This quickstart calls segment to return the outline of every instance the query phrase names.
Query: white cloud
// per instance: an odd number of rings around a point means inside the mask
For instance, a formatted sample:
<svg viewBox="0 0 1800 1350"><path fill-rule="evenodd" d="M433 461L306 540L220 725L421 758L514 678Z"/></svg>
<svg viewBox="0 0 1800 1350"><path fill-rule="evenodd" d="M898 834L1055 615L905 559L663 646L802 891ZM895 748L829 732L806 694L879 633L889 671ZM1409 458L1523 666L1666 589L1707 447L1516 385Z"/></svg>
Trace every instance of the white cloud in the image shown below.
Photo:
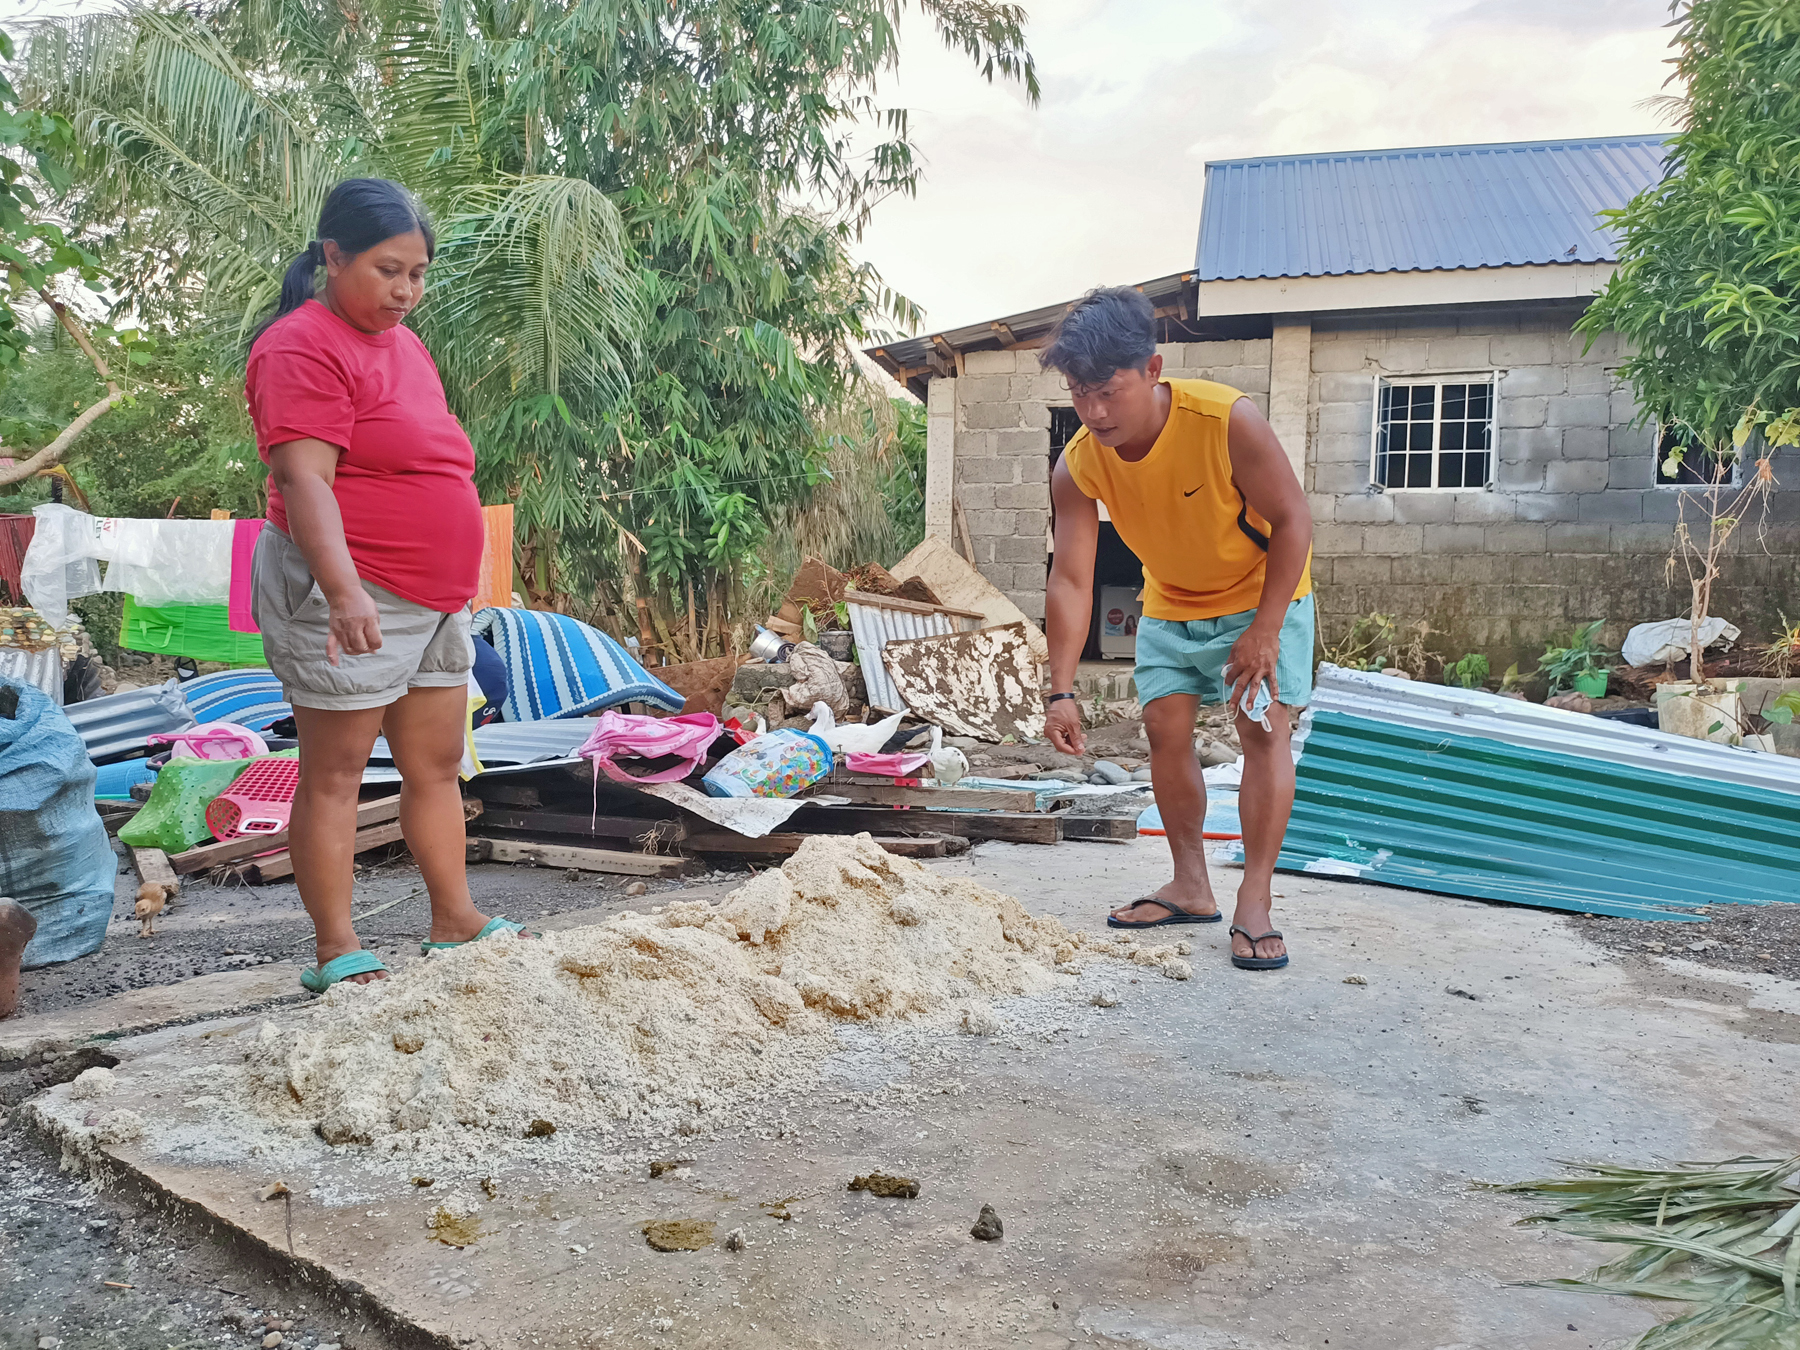
<svg viewBox="0 0 1800 1350"><path fill-rule="evenodd" d="M1031 6L1030 42L1044 88L1040 106L1032 109L1016 86L988 86L916 18L904 28L900 77L885 96L911 109L927 172L917 198L891 200L878 211L860 249L893 286L925 307L937 329L1052 303L1097 284L1140 281L1193 265L1204 160L1261 154L1640 133L1664 125L1645 103L1664 91L1666 0L1511 0L1503 5L1452 0L1254 0L1230 6L1203 0L1040 0Z"/></svg>

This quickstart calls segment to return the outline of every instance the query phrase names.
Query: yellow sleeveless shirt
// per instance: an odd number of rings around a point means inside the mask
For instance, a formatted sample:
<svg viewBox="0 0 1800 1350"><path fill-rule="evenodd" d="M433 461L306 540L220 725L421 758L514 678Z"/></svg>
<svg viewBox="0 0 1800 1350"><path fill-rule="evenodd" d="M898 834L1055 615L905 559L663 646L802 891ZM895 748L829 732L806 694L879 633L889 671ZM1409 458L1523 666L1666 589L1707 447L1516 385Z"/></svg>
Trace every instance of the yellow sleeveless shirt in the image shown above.
<svg viewBox="0 0 1800 1350"><path fill-rule="evenodd" d="M1149 454L1136 463L1125 461L1082 429L1064 449L1063 461L1082 494L1104 503L1115 529L1145 568L1144 615L1179 622L1215 618L1256 609L1265 580L1268 524L1243 498L1233 479L1228 446L1229 409L1244 394L1228 386L1205 380L1172 380L1169 418ZM1308 595L1312 588L1309 560L1293 598Z"/></svg>

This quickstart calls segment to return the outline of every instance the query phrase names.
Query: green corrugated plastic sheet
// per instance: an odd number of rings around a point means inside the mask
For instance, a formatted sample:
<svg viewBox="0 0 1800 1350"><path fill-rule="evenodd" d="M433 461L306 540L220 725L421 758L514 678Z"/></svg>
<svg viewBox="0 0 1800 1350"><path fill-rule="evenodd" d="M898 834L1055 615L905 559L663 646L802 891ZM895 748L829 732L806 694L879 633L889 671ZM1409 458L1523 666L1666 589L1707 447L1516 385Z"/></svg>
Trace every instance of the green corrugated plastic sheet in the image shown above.
<svg viewBox="0 0 1800 1350"><path fill-rule="evenodd" d="M1800 900L1800 794L1757 790L1686 775L1649 772L1586 757L1527 750L1493 739L1428 732L1341 713L1315 712L1298 766L1297 799L1278 865L1284 870L1353 877L1401 887L1565 910L1647 919L1698 919L1666 909L1724 903L1762 903Z"/></svg>

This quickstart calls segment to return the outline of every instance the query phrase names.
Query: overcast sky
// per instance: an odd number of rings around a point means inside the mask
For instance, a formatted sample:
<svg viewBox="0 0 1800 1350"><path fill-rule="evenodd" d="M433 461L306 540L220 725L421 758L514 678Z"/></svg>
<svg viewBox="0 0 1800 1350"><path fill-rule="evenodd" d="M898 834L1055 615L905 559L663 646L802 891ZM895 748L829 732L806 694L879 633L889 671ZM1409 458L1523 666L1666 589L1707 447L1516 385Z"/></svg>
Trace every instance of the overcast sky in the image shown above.
<svg viewBox="0 0 1800 1350"><path fill-rule="evenodd" d="M1669 125L1649 103L1665 92L1669 7L1662 0L1024 0L1042 87L1040 106L1031 108L1016 87L990 86L918 22L906 32L899 79L883 96L911 109L927 172L916 198L882 205L860 249L891 285L923 306L933 331L1070 299L1092 285L1136 283L1193 265L1206 160L1250 155L1644 133Z"/></svg>
<svg viewBox="0 0 1800 1350"><path fill-rule="evenodd" d="M883 203L859 249L895 288L925 308L927 325L937 330L1058 302L1097 284L1136 283L1193 265L1205 160L1263 154L1642 133L1668 126L1650 102L1666 91L1668 0L1044 0L1023 0L1042 87L1040 106L1030 108L1016 85L986 85L961 54L948 52L915 13L904 34L900 76L881 91L885 104L909 107L927 169L917 197ZM73 11L105 0L0 0L0 17Z"/></svg>

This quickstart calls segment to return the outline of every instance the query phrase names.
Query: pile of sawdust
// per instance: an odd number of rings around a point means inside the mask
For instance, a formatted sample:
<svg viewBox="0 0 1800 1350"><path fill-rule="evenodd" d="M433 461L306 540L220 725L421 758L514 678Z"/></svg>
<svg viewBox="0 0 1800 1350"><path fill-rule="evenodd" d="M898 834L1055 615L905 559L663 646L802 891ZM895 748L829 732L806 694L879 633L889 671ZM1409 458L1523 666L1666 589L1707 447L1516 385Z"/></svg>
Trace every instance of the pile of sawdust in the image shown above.
<svg viewBox="0 0 1800 1350"><path fill-rule="evenodd" d="M624 913L602 924L534 939L496 938L438 954L382 982L337 986L293 1025L264 1024L245 1070L250 1108L264 1119L317 1130L330 1143L370 1145L377 1153L476 1158L500 1140L522 1138L536 1120L581 1129L690 1132L724 1123L762 1096L809 1087L833 1046L833 1019L901 1019L949 1029L986 1019L989 998L1046 992L1079 950L1135 958L1179 979L1189 973L1173 947L1145 948L1072 933L1053 919L1033 918L1011 897L888 854L864 836L810 838L781 869L762 873L716 905L677 901L658 914Z"/></svg>

